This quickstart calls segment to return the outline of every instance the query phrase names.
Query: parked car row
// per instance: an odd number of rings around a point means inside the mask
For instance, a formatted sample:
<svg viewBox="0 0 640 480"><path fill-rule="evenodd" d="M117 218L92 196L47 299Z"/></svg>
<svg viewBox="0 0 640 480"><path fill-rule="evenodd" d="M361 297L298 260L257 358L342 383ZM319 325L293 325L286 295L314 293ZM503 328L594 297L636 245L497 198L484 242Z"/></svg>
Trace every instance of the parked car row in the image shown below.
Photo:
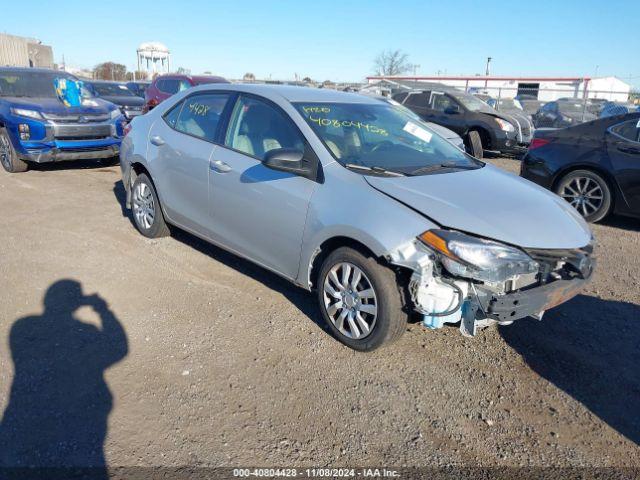
<svg viewBox="0 0 640 480"><path fill-rule="evenodd" d="M563 128L605 117L640 111L640 105L624 102L617 102L600 99L561 98L555 101L543 102L530 95L519 95L514 98L504 98L496 99L485 93L473 93L477 97L484 101L489 105L504 114L511 115L520 121L521 117L526 117L532 125L532 131L536 128Z"/></svg>
<svg viewBox="0 0 640 480"><path fill-rule="evenodd" d="M567 128L537 130L526 154L519 179L465 153L454 137L425 123L430 119L457 132L479 157L483 150L518 151L523 147L512 116L502 114L475 97L455 90L415 90L385 100L329 90L263 85L232 85L218 77L191 77L189 82L178 76L159 76L147 89L149 113L125 118L130 96L118 99L122 84L91 82L80 106L68 107L57 96L53 86L64 72L27 69L0 69L0 161L8 172L24 171L27 161L53 161L74 158L105 158L119 153L127 204L139 233L151 238L168 235L168 225L177 226L273 271L305 289L317 291L319 309L334 337L352 348L366 352L397 339L406 328L408 314L418 314L428 329L455 323L467 337L492 324L508 325L527 316L541 318L544 312L581 292L593 274L593 237L585 220L596 221L613 212L636 216L640 209L638 162L640 155L640 113L609 117ZM104 99L111 98L121 103L122 109ZM529 180L561 195L546 191Z"/></svg>
<svg viewBox="0 0 640 480"><path fill-rule="evenodd" d="M125 118L129 121L135 116L142 114L144 102L144 100L132 92L126 83L102 81L83 81L85 87L95 96L103 99L119 106Z"/></svg>

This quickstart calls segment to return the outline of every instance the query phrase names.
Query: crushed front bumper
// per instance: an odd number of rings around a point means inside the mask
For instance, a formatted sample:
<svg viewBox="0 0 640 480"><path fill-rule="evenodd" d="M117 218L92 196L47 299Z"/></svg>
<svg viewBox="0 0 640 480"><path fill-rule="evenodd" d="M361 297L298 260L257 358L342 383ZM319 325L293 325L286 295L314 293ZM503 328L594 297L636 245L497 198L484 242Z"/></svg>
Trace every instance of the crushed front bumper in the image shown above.
<svg viewBox="0 0 640 480"><path fill-rule="evenodd" d="M519 276L501 283L489 284L469 279L444 275L438 264L436 255L424 249L418 242L413 240L390 254L391 263L414 270L408 286L414 310L423 316L423 325L431 329L440 328L446 324L460 323L460 330L463 335L474 336L477 330L496 323L505 325L526 317L542 318L545 311L569 300L582 291L591 278L596 265L592 245L580 249L566 250L527 250L528 254L540 264L540 271L534 274Z"/></svg>
<svg viewBox="0 0 640 480"><path fill-rule="evenodd" d="M589 279L582 279L577 278L569 280L557 280L551 283L525 290L498 296L492 296L482 307L489 317L499 322L509 322L532 316L538 316L543 312L560 304L574 297L582 290Z"/></svg>

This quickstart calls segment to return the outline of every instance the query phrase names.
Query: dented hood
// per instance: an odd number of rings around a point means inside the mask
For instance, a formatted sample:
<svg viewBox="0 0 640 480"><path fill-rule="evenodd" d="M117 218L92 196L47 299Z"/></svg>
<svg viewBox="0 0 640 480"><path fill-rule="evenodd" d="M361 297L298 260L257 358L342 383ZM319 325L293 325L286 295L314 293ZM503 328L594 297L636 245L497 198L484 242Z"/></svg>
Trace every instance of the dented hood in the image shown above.
<svg viewBox="0 0 640 480"><path fill-rule="evenodd" d="M580 215L560 197L528 181L489 165L479 169L410 177L382 177L366 176L366 181L374 188L403 203L443 226L525 248L555 249L578 248L587 245L591 239L590 229Z"/></svg>

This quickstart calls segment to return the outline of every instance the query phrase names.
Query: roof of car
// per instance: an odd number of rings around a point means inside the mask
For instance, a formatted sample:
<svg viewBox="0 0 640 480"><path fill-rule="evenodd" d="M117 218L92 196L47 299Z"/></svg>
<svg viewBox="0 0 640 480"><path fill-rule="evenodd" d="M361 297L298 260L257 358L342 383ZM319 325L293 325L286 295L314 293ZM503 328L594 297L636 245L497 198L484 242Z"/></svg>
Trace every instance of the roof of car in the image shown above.
<svg viewBox="0 0 640 480"><path fill-rule="evenodd" d="M128 82L123 81L119 81L99 80L84 80L85 83L94 84L104 84L123 85L127 83Z"/></svg>
<svg viewBox="0 0 640 480"><path fill-rule="evenodd" d="M155 81L163 79L188 79L196 83L205 83L214 80L212 83L219 82L228 83L228 81L223 77L211 75L197 75L174 73L169 73L167 74L158 75L154 80Z"/></svg>
<svg viewBox="0 0 640 480"><path fill-rule="evenodd" d="M349 103L376 104L380 101L372 97L329 89L282 85L264 84L210 84L200 86L195 88L202 89L212 88L221 89L229 89L242 92L253 93L257 95L268 96L277 95L292 103L299 102L322 103Z"/></svg>

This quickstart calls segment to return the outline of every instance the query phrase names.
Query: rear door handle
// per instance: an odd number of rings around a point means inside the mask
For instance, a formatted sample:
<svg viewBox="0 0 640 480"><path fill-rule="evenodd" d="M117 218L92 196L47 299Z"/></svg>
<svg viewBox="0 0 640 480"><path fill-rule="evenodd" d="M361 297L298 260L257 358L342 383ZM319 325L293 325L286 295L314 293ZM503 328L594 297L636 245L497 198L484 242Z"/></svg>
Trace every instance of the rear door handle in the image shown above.
<svg viewBox="0 0 640 480"><path fill-rule="evenodd" d="M150 142L154 145L159 146L161 146L165 144L165 141L159 136L154 136L150 138Z"/></svg>
<svg viewBox="0 0 640 480"><path fill-rule="evenodd" d="M210 167L211 169L220 173L226 173L232 170L231 166L224 162L220 160L211 160L210 163Z"/></svg>

